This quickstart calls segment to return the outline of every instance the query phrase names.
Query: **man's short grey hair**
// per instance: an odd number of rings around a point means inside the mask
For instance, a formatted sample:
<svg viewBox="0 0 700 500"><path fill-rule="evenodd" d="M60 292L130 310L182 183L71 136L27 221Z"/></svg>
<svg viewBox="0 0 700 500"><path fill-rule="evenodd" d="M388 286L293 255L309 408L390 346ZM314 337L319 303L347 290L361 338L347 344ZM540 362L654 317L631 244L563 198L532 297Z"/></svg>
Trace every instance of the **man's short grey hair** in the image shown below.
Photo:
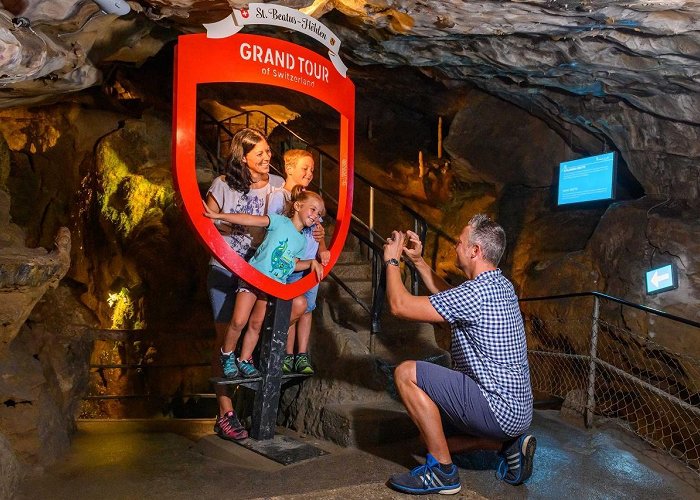
<svg viewBox="0 0 700 500"><path fill-rule="evenodd" d="M471 244L477 244L481 247L484 259L495 266L497 266L504 252L506 244L506 238L504 229L485 214L476 214L470 220L468 224L471 228L471 232L469 242Z"/></svg>

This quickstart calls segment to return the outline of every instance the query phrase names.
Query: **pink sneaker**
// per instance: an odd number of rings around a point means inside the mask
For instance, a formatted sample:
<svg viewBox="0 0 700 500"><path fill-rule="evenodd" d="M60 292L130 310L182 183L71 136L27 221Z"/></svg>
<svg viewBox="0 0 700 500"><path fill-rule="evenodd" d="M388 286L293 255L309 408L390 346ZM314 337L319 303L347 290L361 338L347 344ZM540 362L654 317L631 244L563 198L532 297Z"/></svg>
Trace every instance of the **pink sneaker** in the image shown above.
<svg viewBox="0 0 700 500"><path fill-rule="evenodd" d="M214 431L220 438L233 441L239 441L248 438L248 433L236 415L234 411L229 411L223 416L217 418L214 428Z"/></svg>

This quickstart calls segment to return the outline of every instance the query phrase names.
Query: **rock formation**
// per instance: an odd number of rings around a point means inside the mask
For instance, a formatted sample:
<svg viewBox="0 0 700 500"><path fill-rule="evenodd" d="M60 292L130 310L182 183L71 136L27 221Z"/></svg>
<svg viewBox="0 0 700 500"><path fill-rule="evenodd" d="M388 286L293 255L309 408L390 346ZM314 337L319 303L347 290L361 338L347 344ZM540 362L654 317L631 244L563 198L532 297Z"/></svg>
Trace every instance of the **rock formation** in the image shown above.
<svg viewBox="0 0 700 500"><path fill-rule="evenodd" d="M387 191L391 191L448 233L455 236L468 215L481 210L493 215L505 226L510 244L501 266L513 279L522 297L597 290L700 321L700 264L695 249L700 236L700 87L700 3L693 1L660 2L588 0L539 0L531 2L289 0L274 3L299 9L319 19L342 39L341 54L357 87L356 170ZM207 257L191 236L170 183L170 75L172 44L180 33L203 32L202 24L222 19L243 1L130 0L131 13L122 17L104 14L92 1L58 0L5 1L0 9L0 284L2 292L0 357L14 353L8 367L28 360L33 370L25 385L3 387L4 414L28 408L22 401L40 401L44 408L61 409L51 428L67 429L85 382L74 371L85 362L84 343L93 340L54 317L48 310L80 311L82 326L122 327L202 325L209 321L202 278ZM551 199L558 162L605 151L619 152L617 201L607 207L555 210ZM325 145L337 131L322 110L301 101L279 108L280 117ZM617 318L670 350L700 358L700 344L690 335L652 325L633 312ZM212 110L244 109L253 104L277 105L275 93L218 89L203 90ZM643 270L668 261L679 268L680 289L667 294L644 296ZM13 436L5 436L22 460L44 463L31 449L37 443L16 438L28 429L15 429ZM430 247L443 274L454 273L450 244L444 241ZM312 405L286 417L321 433ZM69 369L47 354L57 346L72 346L76 363ZM126 378L92 375L93 387L127 387ZM436 123L444 123L444 156L436 154ZM124 346L110 353L110 362L124 362ZM377 221L379 232L407 221ZM176 375L167 390L187 385L183 375ZM58 231L60 244L51 254L36 247L50 247ZM46 384L68 372L65 385ZM423 177L416 159L420 150L424 156ZM63 286L47 292L67 273ZM368 208L358 202L356 209L360 217ZM65 234L61 227L70 227L73 245ZM281 30L276 36L294 38Z"/></svg>

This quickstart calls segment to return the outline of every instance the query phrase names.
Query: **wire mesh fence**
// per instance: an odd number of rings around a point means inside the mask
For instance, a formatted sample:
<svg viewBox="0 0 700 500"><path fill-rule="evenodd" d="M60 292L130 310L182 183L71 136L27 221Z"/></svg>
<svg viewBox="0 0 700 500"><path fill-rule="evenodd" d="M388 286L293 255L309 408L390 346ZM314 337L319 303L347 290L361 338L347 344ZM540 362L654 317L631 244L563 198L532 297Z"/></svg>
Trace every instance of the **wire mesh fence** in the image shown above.
<svg viewBox="0 0 700 500"><path fill-rule="evenodd" d="M700 328L678 323L646 311L637 311L631 315L624 304L609 303L597 297L589 296L521 303L526 326L533 389L564 399L568 408L586 416L586 422L590 425L594 415L613 419L651 444L685 463L691 470L700 476L700 358L694 353L680 353L654 339L667 338L686 330L697 338Z"/></svg>

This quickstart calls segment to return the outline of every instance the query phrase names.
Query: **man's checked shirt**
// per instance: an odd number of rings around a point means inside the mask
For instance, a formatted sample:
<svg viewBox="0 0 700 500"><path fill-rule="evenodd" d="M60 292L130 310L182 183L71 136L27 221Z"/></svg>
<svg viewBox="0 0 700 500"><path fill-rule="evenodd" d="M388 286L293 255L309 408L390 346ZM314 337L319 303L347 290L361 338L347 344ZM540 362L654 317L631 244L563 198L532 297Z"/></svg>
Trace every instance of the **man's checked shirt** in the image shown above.
<svg viewBox="0 0 700 500"><path fill-rule="evenodd" d="M533 400L527 356L525 332L517 297L510 281L503 276L500 269L480 273L474 280L469 280L454 288L430 296L429 300L438 313L450 324L452 331L452 357L456 369L472 378L480 387L503 431L510 436L518 436L527 430L532 420Z"/></svg>

